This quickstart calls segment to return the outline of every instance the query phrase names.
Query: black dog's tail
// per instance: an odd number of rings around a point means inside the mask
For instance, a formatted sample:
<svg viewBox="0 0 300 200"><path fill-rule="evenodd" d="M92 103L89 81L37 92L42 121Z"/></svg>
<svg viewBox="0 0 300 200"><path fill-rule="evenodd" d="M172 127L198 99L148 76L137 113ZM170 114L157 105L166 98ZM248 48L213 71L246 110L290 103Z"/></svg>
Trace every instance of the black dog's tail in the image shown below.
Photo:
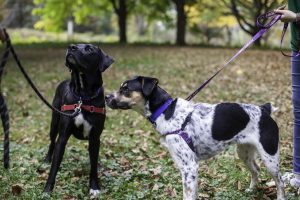
<svg viewBox="0 0 300 200"><path fill-rule="evenodd" d="M1 92L0 93L0 113L3 127L4 133L4 154L3 158L4 162L4 166L5 168L9 168L9 128L10 130L9 118L7 106L5 102L4 98Z"/></svg>
<svg viewBox="0 0 300 200"><path fill-rule="evenodd" d="M268 103L264 104L260 106L261 110L269 114L269 115L277 110L278 108L272 106L271 103Z"/></svg>

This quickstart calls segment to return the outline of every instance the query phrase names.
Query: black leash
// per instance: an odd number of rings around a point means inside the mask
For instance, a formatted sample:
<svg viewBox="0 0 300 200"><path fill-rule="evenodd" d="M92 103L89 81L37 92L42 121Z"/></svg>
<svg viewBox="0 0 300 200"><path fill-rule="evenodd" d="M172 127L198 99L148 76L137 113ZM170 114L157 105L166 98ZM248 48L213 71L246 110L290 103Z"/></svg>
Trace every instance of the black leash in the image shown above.
<svg viewBox="0 0 300 200"><path fill-rule="evenodd" d="M4 168L9 168L9 145L10 147L9 136L10 130L9 115L7 105L5 101L3 94L2 96L1 87L0 89L0 115L2 123L4 133L3 148L3 158ZM5 46L4 51L1 58L0 69L0 83L1 85L1 80L5 65L6 65L10 53L10 49L9 44L6 43Z"/></svg>
<svg viewBox="0 0 300 200"><path fill-rule="evenodd" d="M6 50L4 51L10 51L12 54L19 68L27 81L31 87L42 101L53 111L63 116L69 117L72 118L76 117L81 111L81 109L80 107L76 108L74 112L71 114L69 114L62 112L56 108L51 105L44 97L39 91L32 81L31 79L22 65L16 53L12 44L9 36L5 29L3 29L3 31L5 35L6 41L5 41L7 45L6 46Z"/></svg>

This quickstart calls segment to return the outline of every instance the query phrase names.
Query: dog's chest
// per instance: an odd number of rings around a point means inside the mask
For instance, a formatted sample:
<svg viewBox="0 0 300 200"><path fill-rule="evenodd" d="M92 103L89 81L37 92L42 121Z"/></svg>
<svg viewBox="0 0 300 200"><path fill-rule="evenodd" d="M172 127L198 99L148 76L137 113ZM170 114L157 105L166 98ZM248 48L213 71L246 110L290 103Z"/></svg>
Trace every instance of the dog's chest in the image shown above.
<svg viewBox="0 0 300 200"><path fill-rule="evenodd" d="M75 125L78 129L81 126L83 126L83 135L86 139L89 136L92 126L87 120L85 120L83 115L81 114L79 114L79 115L75 117L74 122Z"/></svg>

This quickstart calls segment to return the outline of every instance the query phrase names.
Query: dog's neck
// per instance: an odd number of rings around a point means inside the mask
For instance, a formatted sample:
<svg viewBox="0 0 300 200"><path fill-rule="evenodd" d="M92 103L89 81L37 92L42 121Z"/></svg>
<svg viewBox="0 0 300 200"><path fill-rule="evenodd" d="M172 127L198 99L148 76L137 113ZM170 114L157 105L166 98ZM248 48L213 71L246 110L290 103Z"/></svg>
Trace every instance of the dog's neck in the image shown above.
<svg viewBox="0 0 300 200"><path fill-rule="evenodd" d="M171 96L164 90L158 86L154 88L154 89L149 97L145 107L146 115L147 117L154 113L158 108L164 104L167 100L171 98Z"/></svg>
<svg viewBox="0 0 300 200"><path fill-rule="evenodd" d="M74 92L79 96L91 96L95 94L102 85L103 84L101 72L97 72L96 71L97 75L93 74L92 75L80 73L78 72L72 71L71 76L71 85L73 92Z"/></svg>

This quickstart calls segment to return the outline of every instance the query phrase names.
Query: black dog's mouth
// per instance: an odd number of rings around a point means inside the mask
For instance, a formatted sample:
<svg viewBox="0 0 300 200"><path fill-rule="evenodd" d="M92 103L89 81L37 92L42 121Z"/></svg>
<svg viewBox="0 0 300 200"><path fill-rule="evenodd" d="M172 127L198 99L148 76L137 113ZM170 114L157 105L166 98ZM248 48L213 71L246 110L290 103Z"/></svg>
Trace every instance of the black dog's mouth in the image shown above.
<svg viewBox="0 0 300 200"><path fill-rule="evenodd" d="M70 52L67 52L66 59L66 66L70 68L71 69L76 69L80 71L84 70L86 68L81 64L80 59L77 58L79 57Z"/></svg>
<svg viewBox="0 0 300 200"><path fill-rule="evenodd" d="M77 65L77 63L74 55L72 54L67 54L66 60L67 64L72 65Z"/></svg>

